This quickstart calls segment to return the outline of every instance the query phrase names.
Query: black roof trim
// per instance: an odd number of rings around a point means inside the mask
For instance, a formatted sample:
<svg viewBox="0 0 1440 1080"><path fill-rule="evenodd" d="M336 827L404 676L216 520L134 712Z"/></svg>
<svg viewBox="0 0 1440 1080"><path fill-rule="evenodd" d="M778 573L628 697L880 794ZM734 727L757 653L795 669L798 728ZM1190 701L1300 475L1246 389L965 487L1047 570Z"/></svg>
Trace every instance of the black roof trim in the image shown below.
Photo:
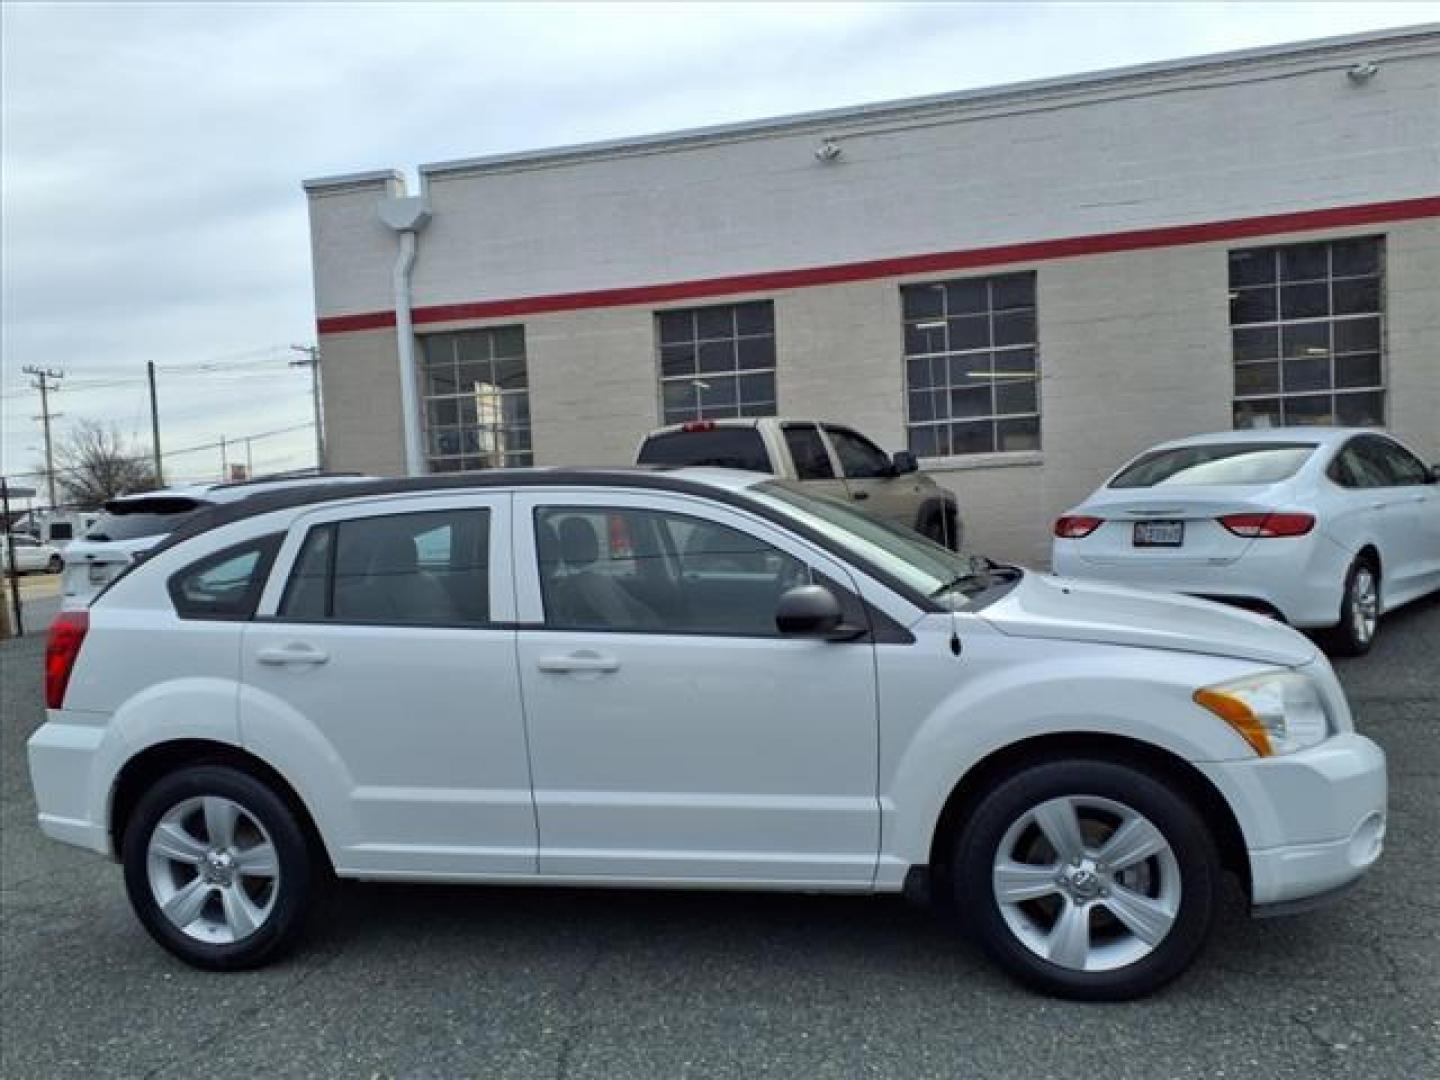
<svg viewBox="0 0 1440 1080"><path fill-rule="evenodd" d="M216 528L271 512L345 500L404 494L507 487L613 486L691 494L746 510L802 536L848 564L856 561L854 554L846 551L824 534L757 501L746 499L733 491L677 476L665 467L622 469L503 469L293 488L257 494L238 501L214 505L196 514L144 555L147 559ZM935 601L878 567L862 562L863 571L925 612L946 610Z"/></svg>

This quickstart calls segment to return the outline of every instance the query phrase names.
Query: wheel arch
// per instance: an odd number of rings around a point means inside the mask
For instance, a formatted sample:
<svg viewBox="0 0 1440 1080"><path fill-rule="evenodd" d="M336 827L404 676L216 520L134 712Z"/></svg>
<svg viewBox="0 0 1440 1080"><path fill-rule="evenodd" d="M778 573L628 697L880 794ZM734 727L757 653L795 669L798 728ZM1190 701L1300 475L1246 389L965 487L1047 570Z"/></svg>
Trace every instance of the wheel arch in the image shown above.
<svg viewBox="0 0 1440 1080"><path fill-rule="evenodd" d="M1223 866L1239 876L1248 896L1252 890L1248 852L1240 826L1227 800L1205 775L1173 752L1143 741L1109 733L1069 732L1030 737L1000 748L974 764L955 784L941 811L932 834L929 854L931 870L943 877L948 876L950 855L959 829L978 802L1004 778L1029 765L1068 758L1085 758L1128 764L1164 778L1187 798L1210 826Z"/></svg>
<svg viewBox="0 0 1440 1080"><path fill-rule="evenodd" d="M292 784L279 772L261 759L237 746L205 739L181 739L154 744L129 759L118 773L112 786L107 828L112 856L117 858L129 820L145 791L162 777L182 768L199 765L225 765L246 773L269 786L295 814L313 850L333 873L333 862L311 812Z"/></svg>

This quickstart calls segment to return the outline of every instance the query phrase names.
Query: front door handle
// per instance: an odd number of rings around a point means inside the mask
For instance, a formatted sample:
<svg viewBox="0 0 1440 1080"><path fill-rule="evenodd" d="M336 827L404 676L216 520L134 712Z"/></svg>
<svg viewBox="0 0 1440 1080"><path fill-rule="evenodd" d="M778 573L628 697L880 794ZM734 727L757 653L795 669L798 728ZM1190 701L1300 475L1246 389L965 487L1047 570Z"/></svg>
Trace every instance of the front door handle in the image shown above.
<svg viewBox="0 0 1440 1080"><path fill-rule="evenodd" d="M857 501L863 501L869 498L869 492L861 490L852 493L853 499Z"/></svg>
<svg viewBox="0 0 1440 1080"><path fill-rule="evenodd" d="M254 656L259 663L270 665L303 664L322 664L328 661L329 657L327 653L306 645L297 644L279 648L266 648L258 650Z"/></svg>
<svg viewBox="0 0 1440 1080"><path fill-rule="evenodd" d="M562 673L587 672L608 673L618 671L620 666L618 658L588 651L582 651L565 655L543 656L537 660L537 666L540 671L548 673Z"/></svg>

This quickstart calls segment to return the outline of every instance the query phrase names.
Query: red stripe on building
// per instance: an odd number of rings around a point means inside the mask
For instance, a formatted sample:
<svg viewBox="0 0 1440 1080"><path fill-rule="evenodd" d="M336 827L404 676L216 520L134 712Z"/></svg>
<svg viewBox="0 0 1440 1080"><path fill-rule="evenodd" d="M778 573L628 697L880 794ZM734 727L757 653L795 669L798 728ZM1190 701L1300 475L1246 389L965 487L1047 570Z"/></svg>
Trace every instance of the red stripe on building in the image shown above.
<svg viewBox="0 0 1440 1080"><path fill-rule="evenodd" d="M1106 233L824 266L619 288L412 308L412 322L419 324L505 317L572 310L653 304L747 293L766 292L900 276L981 268L1006 264L1185 245L1312 230L1360 226L1440 216L1440 196L1436 196L1185 225ZM396 324L393 310L319 318L318 329L321 334L389 328Z"/></svg>

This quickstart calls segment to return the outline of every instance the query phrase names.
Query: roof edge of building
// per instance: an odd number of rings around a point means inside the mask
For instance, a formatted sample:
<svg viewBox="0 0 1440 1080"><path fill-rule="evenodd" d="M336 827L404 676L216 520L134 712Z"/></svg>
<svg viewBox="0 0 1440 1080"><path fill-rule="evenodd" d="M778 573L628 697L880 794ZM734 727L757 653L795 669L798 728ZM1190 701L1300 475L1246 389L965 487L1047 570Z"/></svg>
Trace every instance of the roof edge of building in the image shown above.
<svg viewBox="0 0 1440 1080"><path fill-rule="evenodd" d="M1154 82L1233 69L1304 61L1316 55L1433 42L1440 46L1440 22L1250 48L938 94L659 133L423 164L418 167L422 187L433 178L448 178L462 174L541 168L639 153L654 153L691 145L739 141L875 121L917 118L945 112L961 112L1037 95L1078 98L1102 91L1132 87L1137 91Z"/></svg>
<svg viewBox="0 0 1440 1080"><path fill-rule="evenodd" d="M379 186L389 187L396 184L402 191L405 186L405 177L401 170L392 168L371 170L302 180L302 188L308 194L330 194L342 191Z"/></svg>

